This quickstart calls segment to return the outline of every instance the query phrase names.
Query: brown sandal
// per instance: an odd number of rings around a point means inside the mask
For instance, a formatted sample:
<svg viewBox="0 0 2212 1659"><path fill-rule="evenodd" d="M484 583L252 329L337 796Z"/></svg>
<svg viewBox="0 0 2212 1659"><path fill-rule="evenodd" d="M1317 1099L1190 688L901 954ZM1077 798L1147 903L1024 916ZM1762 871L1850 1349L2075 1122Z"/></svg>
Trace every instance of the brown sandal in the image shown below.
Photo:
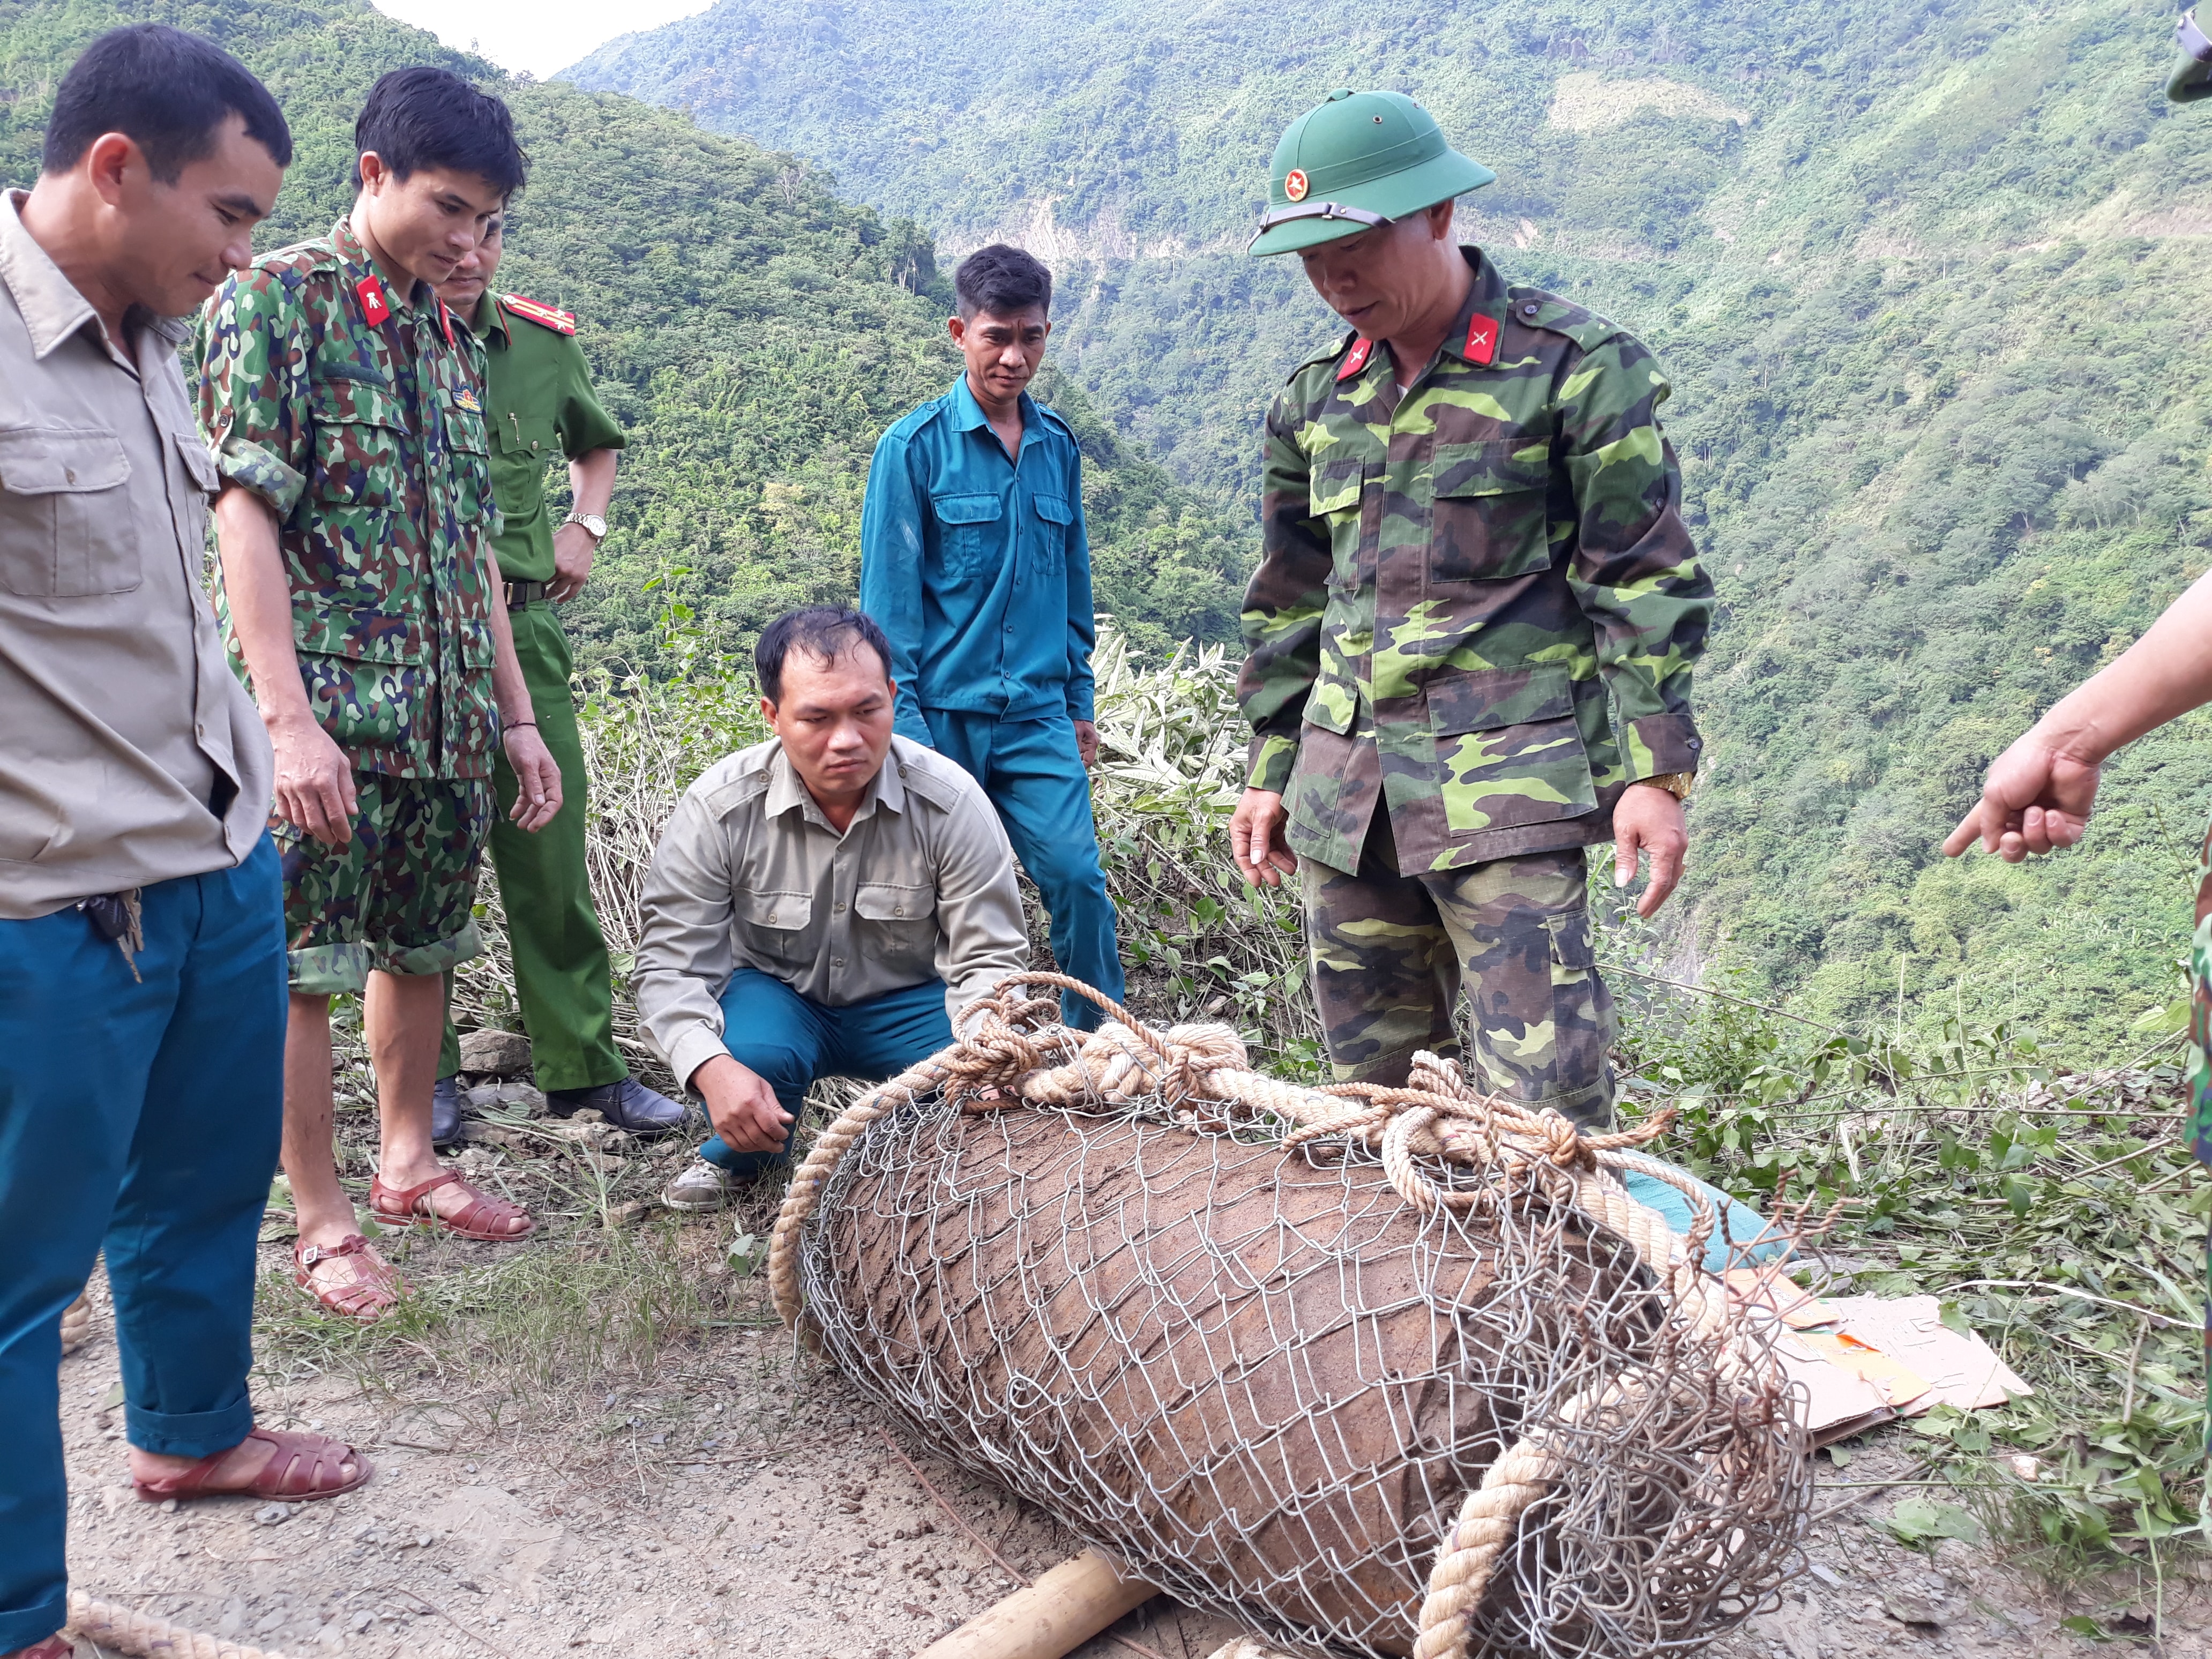
<svg viewBox="0 0 2212 1659"><path fill-rule="evenodd" d="M395 1269L375 1255L361 1234L349 1234L334 1248L295 1243L295 1284L308 1291L326 1310L366 1323L373 1323L396 1304L404 1287ZM328 1285L318 1280L312 1270L321 1262L356 1256L365 1258L350 1265L351 1278L343 1285Z"/></svg>
<svg viewBox="0 0 2212 1659"><path fill-rule="evenodd" d="M536 1224L521 1206L486 1195L456 1172L448 1169L432 1179L409 1188L393 1189L384 1186L380 1176L373 1179L369 1196L370 1208L380 1220L399 1222L416 1220L466 1239L484 1242L516 1242L532 1235ZM447 1184L459 1185L472 1201L452 1216L440 1214L428 1202L428 1194ZM505 1225L517 1217L527 1224L520 1230L509 1231Z"/></svg>
<svg viewBox="0 0 2212 1659"><path fill-rule="evenodd" d="M253 1429L246 1438L270 1443L274 1451L250 1487L212 1489L205 1483L236 1446L205 1458L181 1474L134 1482L137 1497L144 1502L183 1501L205 1496L238 1496L291 1503L331 1498L364 1486L374 1473L374 1465L349 1445L319 1433ZM342 1474L348 1460L356 1467L349 1480Z"/></svg>

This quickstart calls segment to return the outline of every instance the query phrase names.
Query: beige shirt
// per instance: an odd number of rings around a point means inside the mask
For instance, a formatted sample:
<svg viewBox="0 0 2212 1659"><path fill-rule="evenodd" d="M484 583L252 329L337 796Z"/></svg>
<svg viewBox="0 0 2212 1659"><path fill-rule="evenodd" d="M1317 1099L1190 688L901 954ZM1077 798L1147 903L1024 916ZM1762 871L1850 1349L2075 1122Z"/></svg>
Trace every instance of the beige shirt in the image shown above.
<svg viewBox="0 0 2212 1659"><path fill-rule="evenodd" d="M202 582L208 507L218 475L194 422L177 356L185 325L152 320L137 328L131 356L111 345L94 311L21 226L20 191L0 196L0 919L35 919L82 898L235 866L254 848L267 825L273 768L267 735L249 696L228 665Z"/></svg>
<svg viewBox="0 0 2212 1659"><path fill-rule="evenodd" d="M681 1081L726 1048L720 997L737 968L759 969L823 1006L844 1006L938 978L945 981L949 1015L1028 963L1028 946L1010 842L978 784L955 763L903 738L898 738L845 833L832 830L775 739L726 757L698 778L670 817L646 884L635 987L641 1028Z"/></svg>

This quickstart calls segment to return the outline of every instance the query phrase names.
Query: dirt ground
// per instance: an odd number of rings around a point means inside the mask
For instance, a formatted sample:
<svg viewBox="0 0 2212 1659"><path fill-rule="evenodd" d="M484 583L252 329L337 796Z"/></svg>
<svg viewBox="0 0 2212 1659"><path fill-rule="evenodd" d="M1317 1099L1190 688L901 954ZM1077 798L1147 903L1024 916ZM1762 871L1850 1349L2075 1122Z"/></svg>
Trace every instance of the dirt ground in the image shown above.
<svg viewBox="0 0 2212 1659"><path fill-rule="evenodd" d="M204 1499L173 1510L136 1502L124 1474L119 1428L102 1406L117 1382L114 1349L103 1334L62 1367L72 1490L71 1557L77 1586L91 1595L281 1652L424 1659L562 1655L579 1648L658 1655L737 1653L816 1659L904 1659L1013 1587L884 1445L873 1417L832 1372L794 1366L778 1333L734 1337L726 1357L735 1376L787 1375L799 1424L765 1456L722 1448L713 1431L717 1401L638 1396L628 1455L575 1468L562 1444L538 1443L525 1426L492 1437L453 1413L421 1410L343 1384L268 1389L260 1397L263 1420L343 1435L375 1457L378 1478L358 1494L289 1510L240 1499ZM1808 1546L1813 1572L1786 1588L1780 1605L1712 1650L1729 1659L1832 1659L1981 1651L2023 1656L2081 1652L2087 1644L2057 1625L2068 1611L2112 1612L2111 1595L2061 1603L1977 1550L1948 1540L1932 1558L1884 1541L1867 1522L1893 1496L1878 1491L1850 1514L1815 1527ZM921 1473L1014 1565L1034 1575L1073 1552L1076 1542L1048 1520L940 1463L916 1457ZM1237 1631L1162 1600L1117 1627L1170 1659L1204 1659ZM2184 1659L2203 1656L2212 1607L2195 1586L2169 1583L2163 1632L2145 1650ZM1881 1480L1905 1462L1893 1440L1853 1460L1852 1480ZM1079 1650L1083 1659L1129 1651L1103 1639ZM1831 1487L1823 1506L1869 1489Z"/></svg>
<svg viewBox="0 0 2212 1659"><path fill-rule="evenodd" d="M1054 1522L943 1462L913 1453L942 1505L891 1449L875 1416L836 1373L800 1357L767 1309L765 1285L725 1265L732 1235L769 1227L775 1194L763 1192L735 1216L638 1218L646 1198L689 1154L684 1144L592 1151L516 1132L466 1154L472 1175L531 1200L548 1225L526 1247L391 1242L419 1289L477 1285L508 1317L466 1313L365 1340L315 1321L290 1286L281 1217L268 1230L257 1407L266 1425L312 1427L349 1439L377 1462L377 1478L357 1494L290 1508L234 1498L160 1507L137 1502L125 1471L116 1352L100 1279L94 1337L60 1371L72 1495L70 1552L75 1586L94 1595L280 1654L389 1659L541 1659L573 1651L774 1656L775 1659L906 1659L1013 1588L997 1564L945 1512L948 1504L1018 1570L1034 1576L1080 1547ZM1913 1474L1912 1436L1893 1428L1863 1442L1844 1471L1825 1459L1806 1574L1784 1588L1778 1605L1710 1650L1724 1659L1868 1659L1953 1653L2075 1655L2088 1646L2058 1621L2086 1613L2169 1659L2207 1659L2212 1597L2184 1577L2077 1587L2066 1600L1974 1547L1948 1540L1931 1553L1902 1548L1874 1524L1915 1486L1881 1486ZM1237 1630L1159 1599L1116 1628L1164 1659L1206 1659ZM601 1303L549 1304L533 1325L510 1304L580 1282ZM684 1342L657 1349L632 1328L665 1317L686 1324ZM624 1328L651 1358L628 1370L605 1350ZM357 1162L373 1125L357 1108L343 1135ZM1083 1659L1132 1652L1103 1638L1079 1650ZM610 1218L635 1247L610 1249Z"/></svg>

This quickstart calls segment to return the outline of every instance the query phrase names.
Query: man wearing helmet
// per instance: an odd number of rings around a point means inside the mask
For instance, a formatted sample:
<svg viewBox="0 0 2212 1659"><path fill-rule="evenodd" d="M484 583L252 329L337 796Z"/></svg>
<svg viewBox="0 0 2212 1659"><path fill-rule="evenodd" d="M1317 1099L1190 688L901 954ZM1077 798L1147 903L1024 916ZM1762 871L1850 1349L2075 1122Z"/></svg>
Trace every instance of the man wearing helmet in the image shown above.
<svg viewBox="0 0 2212 1659"><path fill-rule="evenodd" d="M1301 875L1315 983L1328 1047L1340 1079L1401 1083L1417 1049L1456 1055L1455 1005L1462 975L1473 978L1474 1082L1532 1109L1553 1108L1588 1126L1610 1121L1613 1003L1594 966L1583 848L1613 839L1617 886L1650 859L1639 914L1653 915L1679 881L1686 842L1681 812L1701 746L1689 708L1691 667L1704 647L1714 599L1680 514L1680 471L1656 416L1670 388L1645 349L1613 324L1553 295L1506 283L1481 251L1454 241L1454 199L1495 176L1450 148L1434 119L1405 96L1341 89L1292 124L1279 146L1255 254L1298 253L1317 292L1354 331L1293 374L1267 416L1262 489L1264 553L1246 598L1241 704L1254 729L1247 788L1231 823L1232 852L1248 883Z"/></svg>

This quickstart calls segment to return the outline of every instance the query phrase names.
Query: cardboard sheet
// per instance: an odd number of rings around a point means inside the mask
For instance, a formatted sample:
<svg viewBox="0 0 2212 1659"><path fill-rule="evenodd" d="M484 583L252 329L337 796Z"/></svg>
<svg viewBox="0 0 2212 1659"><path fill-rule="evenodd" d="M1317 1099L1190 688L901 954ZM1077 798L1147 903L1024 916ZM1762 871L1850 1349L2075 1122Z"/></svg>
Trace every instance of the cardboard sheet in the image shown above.
<svg viewBox="0 0 2212 1659"><path fill-rule="evenodd" d="M1727 1273L1729 1295L1741 1306L1764 1308L1788 1327L1777 1345L1785 1370L1808 1395L1806 1425L1816 1447L1847 1438L1898 1415L1918 1415L1942 1404L1968 1411L1997 1406L2033 1391L1980 1337L1954 1331L1942 1325L1939 1301L1931 1294L1888 1299L1868 1295L1815 1299L1774 1269L1741 1268Z"/></svg>
<svg viewBox="0 0 2212 1659"><path fill-rule="evenodd" d="M1878 1388L1854 1373L1831 1364L1804 1344L1800 1334L1785 1334L1778 1344L1778 1353L1785 1372L1792 1381L1803 1384L1807 1392L1806 1425L1815 1447L1850 1437L1897 1416Z"/></svg>
<svg viewBox="0 0 2212 1659"><path fill-rule="evenodd" d="M1911 1407L1914 1413L1946 1403L1965 1411L1997 1406L2033 1391L1979 1336L1954 1332L1942 1324L1938 1299L1930 1294L1892 1299L1867 1296L1832 1298L1821 1304L1835 1317L1839 1330L1926 1378L1929 1391Z"/></svg>

